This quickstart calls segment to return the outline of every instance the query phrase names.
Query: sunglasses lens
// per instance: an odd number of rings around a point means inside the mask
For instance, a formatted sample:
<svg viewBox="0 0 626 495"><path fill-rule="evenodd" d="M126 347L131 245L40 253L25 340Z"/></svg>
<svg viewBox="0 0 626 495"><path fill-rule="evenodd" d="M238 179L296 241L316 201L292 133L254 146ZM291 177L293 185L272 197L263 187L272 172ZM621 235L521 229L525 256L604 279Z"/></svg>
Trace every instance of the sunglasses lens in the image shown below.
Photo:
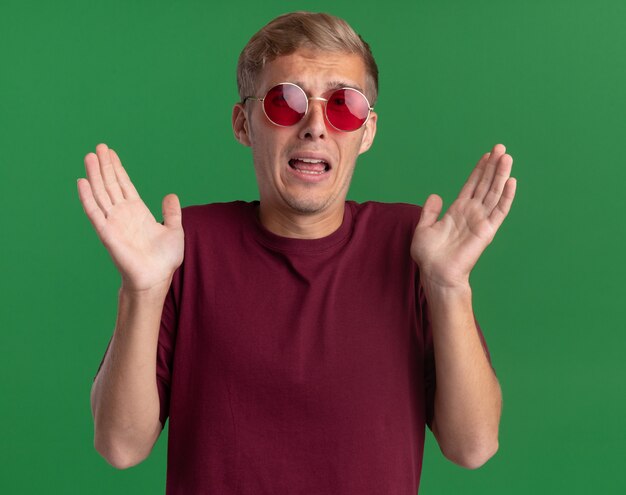
<svg viewBox="0 0 626 495"><path fill-rule="evenodd" d="M306 112L308 100L302 89L295 85L291 84L279 84L268 91L263 102L265 112L268 118L274 123L281 126L290 126L295 124L302 119Z"/></svg>
<svg viewBox="0 0 626 495"><path fill-rule="evenodd" d="M335 91L329 98L326 109L327 118L332 125L339 130L344 131L353 131L358 129L364 124L368 117L369 113L369 103L363 94L356 90L346 88Z"/></svg>

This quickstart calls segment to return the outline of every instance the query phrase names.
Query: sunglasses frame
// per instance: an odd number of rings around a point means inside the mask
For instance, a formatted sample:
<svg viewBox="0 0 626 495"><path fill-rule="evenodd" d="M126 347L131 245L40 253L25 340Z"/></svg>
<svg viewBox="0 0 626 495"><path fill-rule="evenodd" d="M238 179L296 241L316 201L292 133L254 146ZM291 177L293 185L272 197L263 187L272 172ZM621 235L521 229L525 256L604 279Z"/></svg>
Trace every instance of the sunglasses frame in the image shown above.
<svg viewBox="0 0 626 495"><path fill-rule="evenodd" d="M345 130L337 128L330 120L327 113L327 104L329 99L321 97L308 96L304 89L294 83L288 82L281 82L283 83L278 83L269 88L268 90L262 98L248 96L243 99L242 104L244 104L248 99L264 103L268 93L278 86L287 85L293 86L299 89L306 99L306 106L305 111L300 120L290 125L284 125L274 122L267 114L264 104L262 105L263 111L267 119L273 124L280 127L291 127L301 121L307 115L309 107L309 101L313 100L324 102L324 113L326 121L336 130L342 132L353 132L362 128L368 121L372 111L375 109L370 106L368 98L360 91L354 88L348 87L335 88L330 95L331 97L336 91L347 90L354 91L363 97L368 107L368 113L366 119L358 128L351 130Z"/></svg>

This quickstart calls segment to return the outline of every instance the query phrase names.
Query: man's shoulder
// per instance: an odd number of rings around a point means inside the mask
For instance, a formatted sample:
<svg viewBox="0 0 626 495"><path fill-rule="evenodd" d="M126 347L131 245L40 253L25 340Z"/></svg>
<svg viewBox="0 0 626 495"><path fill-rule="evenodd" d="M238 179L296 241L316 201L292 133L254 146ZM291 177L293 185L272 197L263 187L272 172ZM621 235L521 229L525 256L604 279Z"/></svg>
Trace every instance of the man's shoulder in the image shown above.
<svg viewBox="0 0 626 495"><path fill-rule="evenodd" d="M192 205L182 208L182 216L183 228L199 228L203 226L209 226L232 225L241 222L244 218L248 218L256 207L256 202L236 201L229 202L213 203L197 205Z"/></svg>
<svg viewBox="0 0 626 495"><path fill-rule="evenodd" d="M422 210L421 206L400 202L386 202L370 201L358 203L350 201L346 202L352 207L356 218L362 218L387 225L406 225L415 226L419 219Z"/></svg>

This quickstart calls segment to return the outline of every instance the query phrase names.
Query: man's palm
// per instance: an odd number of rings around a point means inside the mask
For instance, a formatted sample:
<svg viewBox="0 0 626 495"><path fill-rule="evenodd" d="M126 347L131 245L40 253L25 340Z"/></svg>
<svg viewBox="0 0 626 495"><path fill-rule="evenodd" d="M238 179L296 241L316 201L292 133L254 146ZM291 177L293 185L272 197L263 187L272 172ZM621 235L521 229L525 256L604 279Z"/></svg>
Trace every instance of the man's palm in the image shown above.
<svg viewBox="0 0 626 495"><path fill-rule="evenodd" d="M124 285L133 290L146 290L168 282L170 276L182 262L184 249L184 236L182 228L180 203L176 195L170 194L163 199L163 212L164 224L159 224L139 196L114 151L101 144L96 147L96 154L90 153L84 158L88 178L78 180L79 196L84 209L99 237L110 254L122 277Z"/></svg>
<svg viewBox="0 0 626 495"><path fill-rule="evenodd" d="M492 240L507 214L514 198L516 186L516 180L510 177L512 160L502 145L496 145L490 153L483 156L464 185L458 197L441 219L437 221L442 209L442 199L436 195L431 195L424 205L421 217L416 228L410 254L419 266L423 278L428 278L430 282L442 287L452 287L467 283L472 269L483 251Z"/></svg>

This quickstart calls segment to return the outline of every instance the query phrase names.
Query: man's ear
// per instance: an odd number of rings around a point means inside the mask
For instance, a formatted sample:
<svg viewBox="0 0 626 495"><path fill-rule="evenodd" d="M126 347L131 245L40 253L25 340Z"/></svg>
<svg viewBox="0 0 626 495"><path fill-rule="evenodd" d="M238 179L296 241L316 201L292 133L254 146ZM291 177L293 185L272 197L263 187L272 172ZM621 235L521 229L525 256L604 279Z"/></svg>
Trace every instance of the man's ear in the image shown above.
<svg viewBox="0 0 626 495"><path fill-rule="evenodd" d="M249 124L246 111L241 103L236 103L233 108L232 117L232 126L235 137L239 142L245 146L251 146L251 143L249 129Z"/></svg>
<svg viewBox="0 0 626 495"><path fill-rule="evenodd" d="M361 145L359 150L359 154L363 153L368 150L371 146L373 142L376 133L377 115L376 113L372 111L366 124L365 125L365 129L363 134L362 139Z"/></svg>

